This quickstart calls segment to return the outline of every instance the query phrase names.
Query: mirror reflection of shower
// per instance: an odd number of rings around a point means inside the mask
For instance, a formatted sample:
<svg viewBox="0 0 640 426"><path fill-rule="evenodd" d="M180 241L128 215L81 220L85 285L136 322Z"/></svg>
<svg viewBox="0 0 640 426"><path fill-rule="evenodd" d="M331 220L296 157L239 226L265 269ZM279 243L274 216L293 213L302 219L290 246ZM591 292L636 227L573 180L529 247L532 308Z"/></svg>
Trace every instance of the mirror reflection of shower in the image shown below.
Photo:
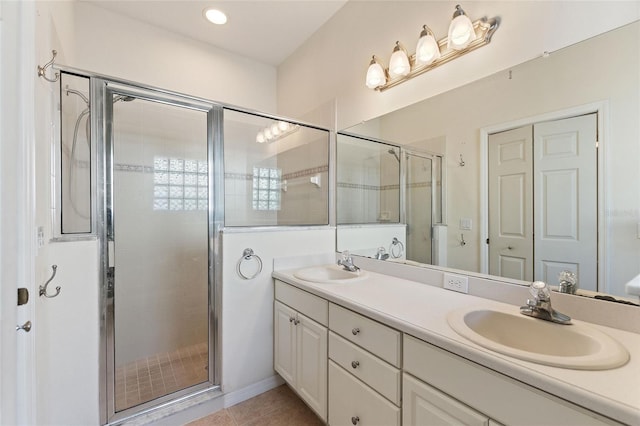
<svg viewBox="0 0 640 426"><path fill-rule="evenodd" d="M393 155L399 163L400 161L400 159L397 153L394 148L392 148L388 150L388 153Z"/></svg>

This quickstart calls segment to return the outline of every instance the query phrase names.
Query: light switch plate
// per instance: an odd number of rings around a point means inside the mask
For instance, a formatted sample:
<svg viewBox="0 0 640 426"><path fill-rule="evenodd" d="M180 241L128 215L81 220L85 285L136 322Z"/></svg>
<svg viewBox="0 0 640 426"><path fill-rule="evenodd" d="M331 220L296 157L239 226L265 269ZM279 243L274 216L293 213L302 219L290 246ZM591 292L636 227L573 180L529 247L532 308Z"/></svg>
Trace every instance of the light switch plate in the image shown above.
<svg viewBox="0 0 640 426"><path fill-rule="evenodd" d="M468 218L460 218L459 223L459 229L462 230L472 230L472 219Z"/></svg>
<svg viewBox="0 0 640 426"><path fill-rule="evenodd" d="M459 275L447 273L443 273L444 281L443 288L463 293L468 293L468 277L466 276Z"/></svg>

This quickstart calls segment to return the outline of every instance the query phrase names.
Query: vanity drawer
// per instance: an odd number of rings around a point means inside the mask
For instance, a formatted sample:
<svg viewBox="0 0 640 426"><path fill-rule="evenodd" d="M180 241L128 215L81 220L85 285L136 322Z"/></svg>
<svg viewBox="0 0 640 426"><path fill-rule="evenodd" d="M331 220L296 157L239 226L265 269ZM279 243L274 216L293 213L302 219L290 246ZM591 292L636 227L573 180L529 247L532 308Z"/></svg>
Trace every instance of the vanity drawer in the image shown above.
<svg viewBox="0 0 640 426"><path fill-rule="evenodd" d="M332 426L350 425L365 426L371 425L400 426L401 410L330 360L329 365L329 419L328 423Z"/></svg>
<svg viewBox="0 0 640 426"><path fill-rule="evenodd" d="M319 297L278 280L275 280L275 299L296 310L326 327L328 324L328 301Z"/></svg>
<svg viewBox="0 0 640 426"><path fill-rule="evenodd" d="M359 347L351 343L331 331L329 334L329 358L346 370L373 388L396 405L400 405L401 389L401 371Z"/></svg>
<svg viewBox="0 0 640 426"><path fill-rule="evenodd" d="M329 328L346 339L366 349L384 360L397 367L400 367L401 357L401 333L398 331L334 304L330 302L329 307Z"/></svg>
<svg viewBox="0 0 640 426"><path fill-rule="evenodd" d="M498 422L507 425L537 424L560 425L578 425L583 426L592 425L619 424L598 414L530 386L425 342L405 334L403 347L404 351L404 371L416 377ZM532 415L532 407L536 408Z"/></svg>

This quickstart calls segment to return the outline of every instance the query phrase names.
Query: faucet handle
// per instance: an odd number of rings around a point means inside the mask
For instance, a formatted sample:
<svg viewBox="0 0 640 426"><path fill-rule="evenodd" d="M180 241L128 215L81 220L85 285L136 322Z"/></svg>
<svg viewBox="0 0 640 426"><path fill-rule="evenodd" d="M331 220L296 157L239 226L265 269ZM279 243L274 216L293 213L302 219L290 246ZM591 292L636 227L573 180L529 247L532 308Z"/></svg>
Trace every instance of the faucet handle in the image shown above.
<svg viewBox="0 0 640 426"><path fill-rule="evenodd" d="M349 250L344 250L342 253L342 260L345 261L349 261L351 260L351 256Z"/></svg>
<svg viewBox="0 0 640 426"><path fill-rule="evenodd" d="M542 281L534 281L530 286L529 291L532 296L537 300L542 301L546 301L550 300L551 294L549 289L546 283Z"/></svg>

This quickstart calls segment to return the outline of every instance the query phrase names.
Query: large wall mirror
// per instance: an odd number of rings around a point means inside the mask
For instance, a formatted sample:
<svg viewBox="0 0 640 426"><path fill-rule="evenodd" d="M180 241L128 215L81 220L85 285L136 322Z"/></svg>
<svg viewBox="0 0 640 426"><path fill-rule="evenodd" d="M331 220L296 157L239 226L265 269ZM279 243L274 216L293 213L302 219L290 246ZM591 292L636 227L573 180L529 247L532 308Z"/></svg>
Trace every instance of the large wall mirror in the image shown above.
<svg viewBox="0 0 640 426"><path fill-rule="evenodd" d="M496 276L507 282L524 283L540 279L556 286L560 271L575 272L582 293L598 292L638 301L638 295L626 285L640 273L640 22L635 22L404 108L344 130L348 134L380 144L379 152L414 150L439 154L443 160L441 181L429 184L442 190L441 221L432 221L431 230L423 230L432 240L430 247L441 255L422 258L406 255L409 261ZM350 230L355 225L338 222L337 250L361 244ZM353 208L338 195L337 218L345 217ZM386 234L380 241L368 241L367 246L390 247ZM397 162L388 153L382 166L397 167ZM402 214L396 224L411 228L408 218ZM421 203L422 212L432 214L433 205ZM401 154L401 170L409 166L409 159ZM407 198L401 202L400 211L408 209ZM346 141L338 137L338 153ZM338 160L338 177L345 173Z"/></svg>

